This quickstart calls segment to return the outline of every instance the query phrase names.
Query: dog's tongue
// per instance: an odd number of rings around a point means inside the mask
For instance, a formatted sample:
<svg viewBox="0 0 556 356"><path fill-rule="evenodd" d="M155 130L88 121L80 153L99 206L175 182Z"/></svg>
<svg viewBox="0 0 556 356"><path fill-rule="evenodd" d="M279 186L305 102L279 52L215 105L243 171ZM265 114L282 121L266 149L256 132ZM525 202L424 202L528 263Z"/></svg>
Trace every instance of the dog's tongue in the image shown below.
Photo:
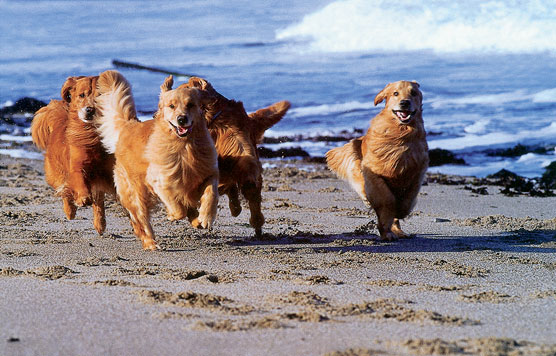
<svg viewBox="0 0 556 356"><path fill-rule="evenodd" d="M184 127L178 126L177 129L177 131L180 136L185 135L188 131L190 127Z"/></svg>
<svg viewBox="0 0 556 356"><path fill-rule="evenodd" d="M410 111L396 111L396 115L401 119L403 120L407 119L410 115L411 114Z"/></svg>

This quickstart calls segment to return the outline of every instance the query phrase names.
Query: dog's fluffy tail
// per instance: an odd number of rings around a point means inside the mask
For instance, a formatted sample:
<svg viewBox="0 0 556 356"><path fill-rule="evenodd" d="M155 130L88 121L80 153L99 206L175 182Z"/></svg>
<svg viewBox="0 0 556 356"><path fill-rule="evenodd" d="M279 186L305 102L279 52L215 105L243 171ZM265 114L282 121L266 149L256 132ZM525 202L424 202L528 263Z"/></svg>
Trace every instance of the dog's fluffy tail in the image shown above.
<svg viewBox="0 0 556 356"><path fill-rule="evenodd" d="M260 109L253 113L249 114L249 117L254 120L255 128L254 132L257 143L261 143L264 135L264 132L271 127L281 120L288 110L291 105L289 101L280 101L266 108Z"/></svg>
<svg viewBox="0 0 556 356"><path fill-rule="evenodd" d="M134 101L132 94L131 86L122 74L116 71L110 70L100 73L97 85L97 89L100 94L96 100L99 113L96 118L97 128L104 147L110 153L114 154L121 130L131 122L138 122Z"/></svg>
<svg viewBox="0 0 556 356"><path fill-rule="evenodd" d="M68 114L67 104L63 101L59 100L52 100L47 106L43 107L36 112L33 119L31 127L31 132L33 143L40 149L46 150L51 133L57 128L63 129L66 125Z"/></svg>
<svg viewBox="0 0 556 356"><path fill-rule="evenodd" d="M328 151L325 156L329 168L341 178L349 182L353 188L366 203L368 198L366 197L364 179L361 169L362 153L361 151L362 137L360 138L354 139L343 146Z"/></svg>

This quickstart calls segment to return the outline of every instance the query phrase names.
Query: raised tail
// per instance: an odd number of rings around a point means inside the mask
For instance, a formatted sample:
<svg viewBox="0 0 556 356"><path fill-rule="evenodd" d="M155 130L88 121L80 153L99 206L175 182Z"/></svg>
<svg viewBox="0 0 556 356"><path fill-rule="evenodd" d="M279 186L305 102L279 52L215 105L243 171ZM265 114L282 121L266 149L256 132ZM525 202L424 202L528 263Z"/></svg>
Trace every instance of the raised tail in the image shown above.
<svg viewBox="0 0 556 356"><path fill-rule="evenodd" d="M109 153L114 153L116 148L120 133L125 126L132 122L138 122L134 101L132 94L131 86L122 74L113 70L109 70L100 74L97 83L97 89L100 94L96 99L97 109L99 112L96 119L97 127L103 145Z"/></svg>
<svg viewBox="0 0 556 356"><path fill-rule="evenodd" d="M262 142L265 131L274 125L281 120L288 110L291 105L289 101L280 101L266 108L260 109L248 115L253 120L255 128L254 132L257 144Z"/></svg>
<svg viewBox="0 0 556 356"><path fill-rule="evenodd" d="M51 100L51 102L37 111L34 116L31 126L31 132L33 143L39 148L45 150L47 149L49 139L52 132L56 129L65 129L67 124L68 110L67 105L64 101L58 100Z"/></svg>
<svg viewBox="0 0 556 356"><path fill-rule="evenodd" d="M349 182L352 187L366 203L367 199L365 191L365 181L361 169L362 153L361 151L362 137L360 138L354 139L343 146L335 148L327 152L325 156L329 169L336 173L341 178Z"/></svg>

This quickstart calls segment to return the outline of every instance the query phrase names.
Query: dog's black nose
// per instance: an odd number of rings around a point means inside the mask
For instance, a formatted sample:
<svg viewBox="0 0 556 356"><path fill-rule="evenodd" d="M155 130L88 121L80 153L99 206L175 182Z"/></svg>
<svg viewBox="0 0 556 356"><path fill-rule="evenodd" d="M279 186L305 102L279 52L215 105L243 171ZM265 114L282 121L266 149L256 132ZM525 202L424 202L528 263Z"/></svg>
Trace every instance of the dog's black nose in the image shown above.
<svg viewBox="0 0 556 356"><path fill-rule="evenodd" d="M187 116L183 115L179 115L177 118L177 121L178 125L183 126L185 126L186 125L188 120L187 121Z"/></svg>
<svg viewBox="0 0 556 356"><path fill-rule="evenodd" d="M409 109L411 107L411 103L410 100L401 100L399 104L400 108L405 109Z"/></svg>
<svg viewBox="0 0 556 356"><path fill-rule="evenodd" d="M86 107L86 109L85 110L88 115L91 115L95 113L95 108L93 107Z"/></svg>

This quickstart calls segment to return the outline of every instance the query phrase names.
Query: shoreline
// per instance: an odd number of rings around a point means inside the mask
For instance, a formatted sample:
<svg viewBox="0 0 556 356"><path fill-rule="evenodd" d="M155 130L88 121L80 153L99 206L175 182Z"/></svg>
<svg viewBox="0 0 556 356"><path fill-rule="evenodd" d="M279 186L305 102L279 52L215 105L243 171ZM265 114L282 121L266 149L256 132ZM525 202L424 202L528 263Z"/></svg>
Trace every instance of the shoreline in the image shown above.
<svg viewBox="0 0 556 356"><path fill-rule="evenodd" d="M3 228L0 256L1 309L5 316L0 331L0 351L4 354L90 354L309 355L367 355L380 352L386 355L473 354L505 355L515 352L539 356L556 352L556 319L552 317L556 304L556 236L555 197L503 196L498 186L485 186L488 196L465 188L467 183L454 176L451 186L430 181L422 189L413 213L402 222L402 228L415 237L391 242L379 241L374 223L375 217L345 182L339 180L320 163L291 163L264 170L263 211L266 218L263 240L253 240L246 205L238 218L230 217L226 197L221 198L215 228L209 232L192 229L186 221L167 222L162 207L154 211L152 219L156 237L165 250L157 252L142 251L122 208L112 199L107 200L107 233L99 238L93 228L91 208L80 208L74 221L66 221L59 201L44 181L41 161L3 157L0 167L0 222Z"/></svg>
<svg viewBox="0 0 556 356"><path fill-rule="evenodd" d="M436 172L444 171L444 174L453 174L445 172L471 172L470 176L488 177L488 172L494 175L503 170L521 173L521 177L531 181L540 178L544 175L550 175L550 183L556 190L556 163L551 168L546 162L556 162L555 150L554 144L539 142L524 144L519 141L510 146L509 143L490 146L478 146L474 149L470 148L451 150L436 147L429 150L430 167ZM260 157L266 159L278 158L283 159L304 159L310 162L325 162L323 150L327 150L364 134L368 125L362 128L343 129L333 133L323 134L312 133L283 135L267 133L258 149ZM0 154L10 154L14 156L23 157L27 150L32 158L38 158L39 151L32 145L29 132L33 114L46 103L31 97L23 97L0 108ZM428 131L427 136L431 138L443 136L441 132ZM524 159L526 165L520 168L512 159L516 161ZM150 117L152 112L143 112ZM429 145L434 146L434 141L429 141ZM480 166L489 166L486 170ZM534 189L539 190L539 186Z"/></svg>

